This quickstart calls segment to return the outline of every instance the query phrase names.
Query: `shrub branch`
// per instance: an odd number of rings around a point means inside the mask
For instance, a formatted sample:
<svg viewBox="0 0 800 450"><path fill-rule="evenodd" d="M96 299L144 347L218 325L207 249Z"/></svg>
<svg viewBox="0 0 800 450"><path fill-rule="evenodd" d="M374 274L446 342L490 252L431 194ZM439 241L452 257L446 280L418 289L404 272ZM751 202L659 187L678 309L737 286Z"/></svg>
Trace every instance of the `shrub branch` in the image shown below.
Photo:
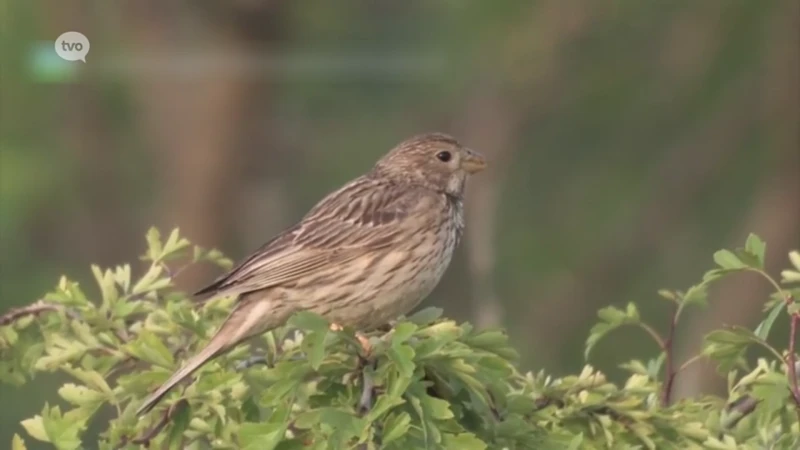
<svg viewBox="0 0 800 450"><path fill-rule="evenodd" d="M0 317L0 326L5 326L31 315L36 316L48 312L62 312L67 316L74 320L81 320L81 317L75 312L61 305L56 304L40 299L30 305L11 309Z"/></svg>
<svg viewBox="0 0 800 450"><path fill-rule="evenodd" d="M677 306L671 317L668 334L666 340L664 340L662 349L665 354L665 380L662 389L662 406L665 407L669 406L671 400L672 390L677 372L674 368L673 341L680 308Z"/></svg>
<svg viewBox="0 0 800 450"><path fill-rule="evenodd" d="M800 422L800 387L798 387L798 383L796 359L796 349L795 351L798 325L800 322L800 313L795 312L791 314L790 323L790 331L787 360L787 368L793 400L794 400L798 415L798 419ZM794 300L791 295L786 295L787 306L793 304Z"/></svg>

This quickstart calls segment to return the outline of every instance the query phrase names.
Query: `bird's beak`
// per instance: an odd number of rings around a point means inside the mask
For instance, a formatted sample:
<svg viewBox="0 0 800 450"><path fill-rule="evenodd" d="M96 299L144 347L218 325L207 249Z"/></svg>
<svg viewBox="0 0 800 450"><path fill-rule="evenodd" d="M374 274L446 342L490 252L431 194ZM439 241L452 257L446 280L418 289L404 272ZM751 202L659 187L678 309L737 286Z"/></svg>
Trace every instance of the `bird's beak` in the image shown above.
<svg viewBox="0 0 800 450"><path fill-rule="evenodd" d="M465 149L465 156L462 160L462 167L467 173L472 174L479 172L483 170L487 167L487 163L485 157L479 153L473 150L469 149Z"/></svg>

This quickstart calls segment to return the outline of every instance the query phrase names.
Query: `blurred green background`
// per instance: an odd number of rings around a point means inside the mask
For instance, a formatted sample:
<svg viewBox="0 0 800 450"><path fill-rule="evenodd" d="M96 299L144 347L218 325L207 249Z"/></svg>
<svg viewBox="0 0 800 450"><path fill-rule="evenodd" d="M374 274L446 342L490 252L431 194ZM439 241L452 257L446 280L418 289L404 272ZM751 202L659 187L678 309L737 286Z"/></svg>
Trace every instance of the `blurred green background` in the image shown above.
<svg viewBox="0 0 800 450"><path fill-rule="evenodd" d="M769 243L768 267L776 271L787 265L786 253L800 244L799 55L800 3L792 0L574 1L277 0L68 2L5 0L0 9L0 311L34 301L52 287L60 274L90 282L89 263L111 265L134 260L143 252L146 228L179 226L190 239L238 259L299 218L319 197L369 168L380 155L409 135L435 130L447 131L488 156L493 166L468 187L468 236L444 282L426 304L444 307L447 315L484 326L506 326L523 356L522 366L561 375L583 366L582 346L599 306L639 301L647 318L665 327L669 305L654 294L658 288L685 288L699 279L717 248L739 245L752 230ZM678 359L698 350L703 333L722 324L756 324L768 287L746 276L716 289L709 310L694 315L678 332ZM57 401L55 375L18 388L0 384L0 444L22 429L18 422L39 412L45 400ZM656 352L636 331L620 331L598 347L590 362L617 377L619 363ZM92 41L86 64L60 62L52 43L64 31L81 31ZM677 395L712 392L724 386L711 367L700 364L678 378ZM194 289L216 274L208 267L181 275L185 289Z"/></svg>

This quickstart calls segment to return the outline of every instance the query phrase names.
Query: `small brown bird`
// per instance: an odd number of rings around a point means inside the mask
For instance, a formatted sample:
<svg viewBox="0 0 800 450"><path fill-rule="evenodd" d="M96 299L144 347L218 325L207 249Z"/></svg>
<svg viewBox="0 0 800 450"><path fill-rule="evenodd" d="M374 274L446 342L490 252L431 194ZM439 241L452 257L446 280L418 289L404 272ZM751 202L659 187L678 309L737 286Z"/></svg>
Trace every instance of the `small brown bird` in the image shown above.
<svg viewBox="0 0 800 450"><path fill-rule="evenodd" d="M465 182L468 176L485 168L487 163L480 154L461 145L452 137L440 132L413 137L401 143L378 161L372 170L325 197L298 223L275 237L210 285L194 294L213 297L235 295L238 299L231 313L204 349L190 359L144 402L136 414L150 411L169 390L204 364L249 338L280 326L296 311L308 310L327 318L335 327L350 326L357 330L367 330L378 327L411 310L429 294L441 279L461 238L464 226L463 201Z"/></svg>

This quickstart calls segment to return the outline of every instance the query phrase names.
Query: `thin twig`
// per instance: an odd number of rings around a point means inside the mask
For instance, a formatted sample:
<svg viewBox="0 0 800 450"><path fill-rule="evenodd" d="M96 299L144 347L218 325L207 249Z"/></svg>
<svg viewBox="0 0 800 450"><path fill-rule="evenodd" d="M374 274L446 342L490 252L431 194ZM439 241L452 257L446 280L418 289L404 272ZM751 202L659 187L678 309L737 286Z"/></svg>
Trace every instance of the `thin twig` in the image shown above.
<svg viewBox="0 0 800 450"><path fill-rule="evenodd" d="M794 400L798 407L800 407L800 388L798 387L798 383L796 362L795 347L798 324L800 324L800 313L794 313L792 316L790 330L790 340L788 352L788 370L793 393Z"/></svg>
<svg viewBox="0 0 800 450"><path fill-rule="evenodd" d="M794 400L795 406L795 410L800 424L800 387L798 387L796 351L797 328L800 323L800 313L795 312L790 315L790 331L788 353L786 356L787 371L792 399ZM795 300L791 294L786 293L784 298L787 308L794 304Z"/></svg>
<svg viewBox="0 0 800 450"><path fill-rule="evenodd" d="M638 324L640 328L641 328L651 336L657 344L660 350L665 350L666 346L666 342L661 337L658 332L657 332L648 324L643 322L639 322Z"/></svg>
<svg viewBox="0 0 800 450"><path fill-rule="evenodd" d="M665 381L662 389L662 406L665 407L669 406L671 399L672 390L677 372L673 366L673 343L675 331L677 323L679 309L676 308L671 317L669 329L667 337L665 341L663 350L665 353Z"/></svg>
<svg viewBox="0 0 800 450"><path fill-rule="evenodd" d="M81 320L81 317L75 312L61 305L48 302L41 299L25 307L13 308L6 313L0 316L0 326L5 326L30 315L38 315L47 312L62 312L69 317L75 320Z"/></svg>
<svg viewBox="0 0 800 450"><path fill-rule="evenodd" d="M358 406L358 412L360 416L363 416L372 409L375 392L374 380L372 375L377 368L377 360L369 361L363 359L359 356L360 364L363 368L361 371L362 385L362 394L361 394Z"/></svg>
<svg viewBox="0 0 800 450"><path fill-rule="evenodd" d="M677 373L679 373L687 368L692 364L704 358L705 354L704 356L702 353L698 354L697 354L692 357L688 359L677 369Z"/></svg>
<svg viewBox="0 0 800 450"><path fill-rule="evenodd" d="M188 405L188 401L186 399L182 399L168 408L163 414L161 418L153 427L140 437L132 440L131 443L138 445L149 446L150 441L161 432L175 414L177 412Z"/></svg>
<svg viewBox="0 0 800 450"><path fill-rule="evenodd" d="M787 359L788 373L790 380L790 384L793 398L798 409L798 417L800 420L800 387L798 387L797 369L795 348L796 348L797 329L800 324L800 313L795 312L791 315L789 343ZM787 295L787 304L793 304L793 299L791 295Z"/></svg>

